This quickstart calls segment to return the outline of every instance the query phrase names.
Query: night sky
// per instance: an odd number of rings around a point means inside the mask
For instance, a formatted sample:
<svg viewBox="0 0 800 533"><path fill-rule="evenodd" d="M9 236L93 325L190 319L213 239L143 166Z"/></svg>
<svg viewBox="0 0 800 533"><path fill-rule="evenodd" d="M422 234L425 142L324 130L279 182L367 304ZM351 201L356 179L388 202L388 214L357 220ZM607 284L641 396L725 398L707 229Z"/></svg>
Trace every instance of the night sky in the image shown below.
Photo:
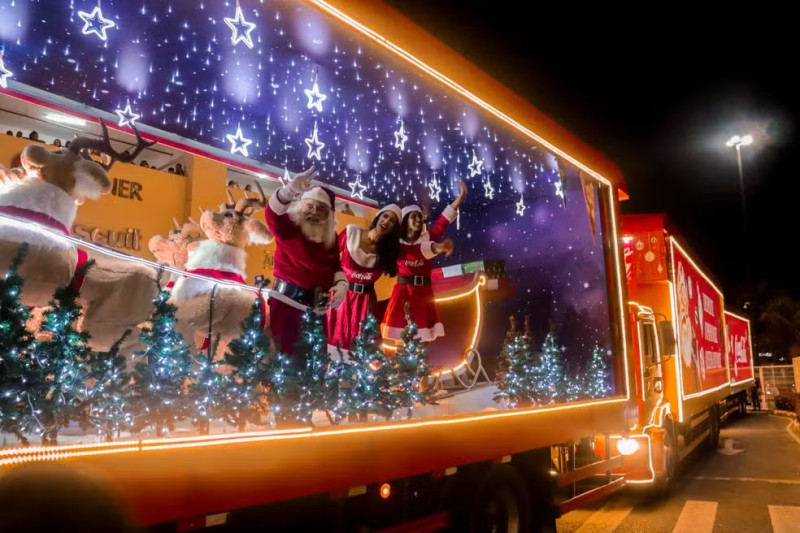
<svg viewBox="0 0 800 533"><path fill-rule="evenodd" d="M552 323L573 374L590 356L593 345L610 347L610 326L598 196L608 194L607 186L597 183L591 191L597 223L593 233L581 179L575 168L559 167L558 159L407 65L300 2L242 0L239 14L235 2L170 2L103 0L100 13L94 0L67 2L0 0L0 41L11 83L23 83L108 112L120 110L141 115L139 122L228 152L233 157L298 172L315 162L323 180L379 202L420 203L434 218L452 200L462 177L470 190L459 220L447 233L456 242L456 252L445 264L502 259L517 297L492 304L481 346L487 356L499 352L509 315L531 315L535 337L541 341Z"/></svg>
<svg viewBox="0 0 800 533"><path fill-rule="evenodd" d="M530 15L521 16L514 8L498 9L500 2L399 0L390 3L615 162L622 169L632 198L621 205L624 213L666 211L681 229L688 244L708 266L730 300L736 300L747 277L744 258L751 249L753 280L800 297L798 234L800 227L800 152L797 145L800 116L800 85L797 74L796 19L778 10L755 4L717 6L707 10L696 4L648 4L632 9L616 8L607 3L577 7L573 4L537 3ZM731 134L753 133L755 144L742 149L750 239L743 239L740 190L734 149L724 146Z"/></svg>

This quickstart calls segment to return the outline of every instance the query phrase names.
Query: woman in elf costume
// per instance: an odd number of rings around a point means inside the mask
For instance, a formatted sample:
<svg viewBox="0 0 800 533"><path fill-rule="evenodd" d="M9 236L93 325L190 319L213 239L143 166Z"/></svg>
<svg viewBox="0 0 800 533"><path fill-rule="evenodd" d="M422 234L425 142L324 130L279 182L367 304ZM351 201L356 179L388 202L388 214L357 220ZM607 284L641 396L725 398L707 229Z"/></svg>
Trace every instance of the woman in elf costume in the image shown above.
<svg viewBox="0 0 800 533"><path fill-rule="evenodd" d="M338 244L341 255L341 267L347 278L348 288L342 303L338 308L328 310L328 341L331 346L337 346L344 350L349 350L351 342L359 333L362 322L372 310L376 297L374 284L383 273L393 277L397 275L397 261L399 249L401 209L396 204L390 204L378 211L367 231L356 224L349 224L338 236Z"/></svg>
<svg viewBox="0 0 800 533"><path fill-rule="evenodd" d="M400 340L402 332L406 325L405 312L405 303L409 303L410 318L418 327L417 338L425 342L429 342L445 334L435 304L431 281L432 261L435 256L442 253L448 256L452 253L453 245L449 239L439 243L449 224L457 217L457 210L465 198L467 191L466 185L460 180L460 192L454 201L448 206L434 223L429 232L424 230L422 210L416 205L406 206L402 212L400 251L397 262L398 276L381 327L382 337L389 339Z"/></svg>

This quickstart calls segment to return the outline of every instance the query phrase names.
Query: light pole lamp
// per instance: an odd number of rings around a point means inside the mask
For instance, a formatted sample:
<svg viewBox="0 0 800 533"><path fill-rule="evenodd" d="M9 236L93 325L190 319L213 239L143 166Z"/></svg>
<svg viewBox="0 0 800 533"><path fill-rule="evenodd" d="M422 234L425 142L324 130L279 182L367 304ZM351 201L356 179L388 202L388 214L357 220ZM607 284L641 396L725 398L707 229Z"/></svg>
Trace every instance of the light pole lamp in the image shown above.
<svg viewBox="0 0 800 533"><path fill-rule="evenodd" d="M743 235L745 247L745 252L748 256L745 258L747 273L747 281L749 284L751 275L750 268L750 252L746 204L746 195L741 155L741 147L749 145L753 143L753 138L750 134L742 136L736 135L731 137L725 144L729 147L734 147L736 151L738 170L738 175L740 184L741 194L743 229Z"/></svg>

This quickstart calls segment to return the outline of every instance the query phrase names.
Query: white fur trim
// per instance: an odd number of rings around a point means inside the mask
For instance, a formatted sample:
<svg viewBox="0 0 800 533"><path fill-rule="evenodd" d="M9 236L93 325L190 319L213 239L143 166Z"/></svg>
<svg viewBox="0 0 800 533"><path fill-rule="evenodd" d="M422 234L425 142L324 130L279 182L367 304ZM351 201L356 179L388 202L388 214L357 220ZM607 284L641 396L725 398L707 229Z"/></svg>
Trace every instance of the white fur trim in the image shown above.
<svg viewBox="0 0 800 533"><path fill-rule="evenodd" d="M22 180L7 184L0 188L0 206L13 206L30 210L46 215L58 221L70 231L74 222L77 211L77 206L74 198L57 186L36 178L27 178Z"/></svg>
<svg viewBox="0 0 800 533"><path fill-rule="evenodd" d="M361 227L355 224L350 224L346 226L346 245L349 252L354 261L364 268L371 268L375 266L377 259L377 254L364 252L360 247L360 242L362 231L364 231Z"/></svg>
<svg viewBox="0 0 800 533"><path fill-rule="evenodd" d="M330 206L330 198L328 194L320 187L314 187L309 190L305 192L301 195L301 200L310 199L318 201Z"/></svg>
<svg viewBox="0 0 800 533"><path fill-rule="evenodd" d="M445 335L444 328L440 322L438 322L431 328L419 328L417 335L415 338L424 342L430 342ZM394 327L390 327L383 324L381 326L381 336L387 339L400 340L401 338L401 334L404 328Z"/></svg>
<svg viewBox="0 0 800 533"><path fill-rule="evenodd" d="M278 215L282 215L288 212L291 202L283 203L279 198L279 191L275 191L277 192L269 198L268 205L271 210Z"/></svg>
<svg viewBox="0 0 800 533"><path fill-rule="evenodd" d="M401 220L408 214L412 212L418 212L422 213L422 212L421 208L417 205L408 205L401 210Z"/></svg>
<svg viewBox="0 0 800 533"><path fill-rule="evenodd" d="M247 256L245 250L210 240L204 240L193 250L189 252L188 260L185 266L186 270L205 268L233 272L245 277L246 260Z"/></svg>
<svg viewBox="0 0 800 533"><path fill-rule="evenodd" d="M453 222L456 219L457 215L457 210L455 209L450 205L449 205L443 210L442 214L449 222Z"/></svg>
<svg viewBox="0 0 800 533"><path fill-rule="evenodd" d="M384 212L390 212L394 214L397 218L399 223L401 222L403 217L402 210L395 204L389 204L379 210L376 214L376 218Z"/></svg>
<svg viewBox="0 0 800 533"><path fill-rule="evenodd" d="M421 243L421 253L425 259L430 259L435 258L437 254L433 250L433 246L435 242L428 240Z"/></svg>

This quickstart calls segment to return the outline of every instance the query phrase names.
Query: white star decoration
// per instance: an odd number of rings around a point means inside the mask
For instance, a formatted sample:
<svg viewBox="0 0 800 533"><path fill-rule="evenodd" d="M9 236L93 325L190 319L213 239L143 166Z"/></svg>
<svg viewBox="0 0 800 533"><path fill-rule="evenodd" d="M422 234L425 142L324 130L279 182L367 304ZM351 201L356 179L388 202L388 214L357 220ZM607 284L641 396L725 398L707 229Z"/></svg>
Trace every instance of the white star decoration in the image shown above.
<svg viewBox="0 0 800 533"><path fill-rule="evenodd" d="M554 183L556 191L555 194L563 199L564 197L564 193L562 187L562 182L558 181Z"/></svg>
<svg viewBox="0 0 800 533"><path fill-rule="evenodd" d="M252 144L252 140L250 140L244 137L240 126L237 126L237 131L235 135L231 134L227 134L226 137L231 144L231 153L236 154L237 152L241 153L244 157L248 157L247 147Z"/></svg>
<svg viewBox="0 0 800 533"><path fill-rule="evenodd" d="M135 121L139 119L140 115L134 113L131 108L129 101L126 106L123 110L118 109L114 111L119 117L119 121L118 125L121 127L127 126L125 125L135 126Z"/></svg>
<svg viewBox="0 0 800 533"><path fill-rule="evenodd" d="M305 89L304 92L308 98L307 109L315 108L318 112L322 112L322 102L326 100L327 96L324 94L320 93L318 84L316 79L311 90Z"/></svg>
<svg viewBox="0 0 800 533"><path fill-rule="evenodd" d="M483 184L484 185L485 197L491 200L493 199L494 192L494 188L492 187L490 179L487 177Z"/></svg>
<svg viewBox="0 0 800 533"><path fill-rule="evenodd" d="M440 201L441 188L435 176L434 175L428 185L430 193L430 198L437 202Z"/></svg>
<svg viewBox="0 0 800 533"><path fill-rule="evenodd" d="M526 207L524 204L524 199L522 195L521 194L519 202L516 203L516 214L520 216L524 216L524 209L525 211Z"/></svg>
<svg viewBox="0 0 800 533"><path fill-rule="evenodd" d="M308 153L307 157L312 158L316 158L317 160L321 160L321 150L324 148L325 144L318 139L318 131L317 124L315 121L313 132L311 137L305 139L305 143L307 144L308 148Z"/></svg>
<svg viewBox="0 0 800 533"><path fill-rule="evenodd" d="M473 148L473 155L472 162L467 166L470 172L470 176L473 177L480 174L482 167L484 163L483 160L478 160L477 156Z"/></svg>
<svg viewBox="0 0 800 533"><path fill-rule="evenodd" d="M77 15L84 21L84 26L81 31L85 35L94 34L104 41L108 40L106 33L107 30L116 26L115 22L109 19L104 18L100 7L96 6L92 12L88 13L80 10Z"/></svg>
<svg viewBox="0 0 800 533"><path fill-rule="evenodd" d="M401 121L400 129L394 133L395 140L394 147L404 151L404 146L408 138L404 130L404 123Z"/></svg>
<svg viewBox="0 0 800 533"><path fill-rule="evenodd" d="M245 19L241 7L237 5L234 18L224 18L225 23L227 24L232 31L231 42L235 45L242 41L248 48L253 48L253 42L250 34L255 28L257 24L248 22Z"/></svg>
<svg viewBox="0 0 800 533"><path fill-rule="evenodd" d="M356 180L347 184L351 189L351 198L358 198L362 200L364 199L363 195L367 188L366 186L361 184L360 180L360 176L357 176Z"/></svg>
<svg viewBox="0 0 800 533"><path fill-rule="evenodd" d="M0 87L7 88L7 79L13 77L13 73L7 69L4 64L3 57L4 56L0 55Z"/></svg>

